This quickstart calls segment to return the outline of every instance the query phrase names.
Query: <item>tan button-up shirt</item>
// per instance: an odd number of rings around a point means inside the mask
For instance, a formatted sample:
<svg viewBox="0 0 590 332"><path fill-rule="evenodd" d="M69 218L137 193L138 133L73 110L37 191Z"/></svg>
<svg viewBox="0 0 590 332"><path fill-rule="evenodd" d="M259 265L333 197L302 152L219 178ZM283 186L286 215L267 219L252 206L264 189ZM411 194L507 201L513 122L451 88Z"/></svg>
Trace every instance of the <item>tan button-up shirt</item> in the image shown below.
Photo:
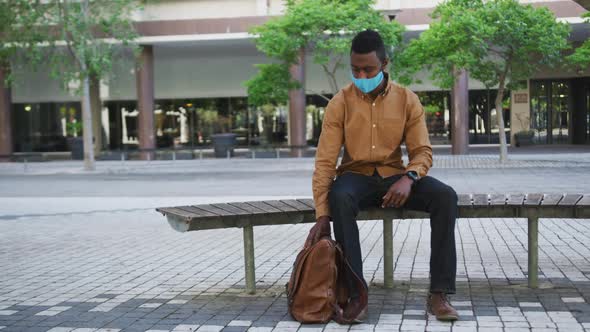
<svg viewBox="0 0 590 332"><path fill-rule="evenodd" d="M432 165L432 151L426 126L424 110L416 94L408 89L389 81L387 87L374 101L351 83L338 92L330 101L325 111L321 133L316 154L315 169L312 182L313 194L317 217L330 215L328 200L329 191L336 175L346 172L360 173L368 176L374 174L375 168L383 178L413 170L421 177L425 176ZM409 157L409 163L406 167L402 162L401 142L405 142ZM339 154L342 146L344 146L344 154L340 165L336 167Z"/></svg>

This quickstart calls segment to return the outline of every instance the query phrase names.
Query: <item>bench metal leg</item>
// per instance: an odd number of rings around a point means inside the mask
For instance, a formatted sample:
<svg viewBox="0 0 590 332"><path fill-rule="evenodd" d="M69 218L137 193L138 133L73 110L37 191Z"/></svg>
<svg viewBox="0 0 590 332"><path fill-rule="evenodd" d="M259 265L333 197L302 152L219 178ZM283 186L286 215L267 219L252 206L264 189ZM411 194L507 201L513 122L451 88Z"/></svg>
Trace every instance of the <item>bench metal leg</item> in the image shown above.
<svg viewBox="0 0 590 332"><path fill-rule="evenodd" d="M529 217L528 220L528 284L530 288L538 288L538 217Z"/></svg>
<svg viewBox="0 0 590 332"><path fill-rule="evenodd" d="M243 227L244 250L245 268L246 289L249 294L255 294L255 271L254 250L253 227L251 225Z"/></svg>
<svg viewBox="0 0 590 332"><path fill-rule="evenodd" d="M384 264L383 262L384 270L384 284L385 288L393 288L393 283L394 279L393 274L393 230L392 219L388 218L383 220L383 230Z"/></svg>

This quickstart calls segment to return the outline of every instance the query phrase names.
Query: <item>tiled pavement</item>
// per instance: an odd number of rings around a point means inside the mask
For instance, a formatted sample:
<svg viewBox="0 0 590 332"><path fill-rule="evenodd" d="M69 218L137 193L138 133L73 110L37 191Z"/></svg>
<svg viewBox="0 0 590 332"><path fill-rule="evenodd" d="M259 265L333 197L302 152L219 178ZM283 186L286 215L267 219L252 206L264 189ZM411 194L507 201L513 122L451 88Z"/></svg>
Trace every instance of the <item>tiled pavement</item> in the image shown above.
<svg viewBox="0 0 590 332"><path fill-rule="evenodd" d="M362 221L360 230L365 266L365 276L370 282L370 316L366 323L350 327L334 324L301 326L288 316L284 290L295 255L306 235L310 225L263 226L255 228L257 286L260 291L254 296L245 296L241 230L234 229L181 233L174 232L160 215L151 210L115 211L8 218L0 223L0 331L247 331L526 331L590 331L590 220L540 219L540 289L527 289L526 219L460 219L457 228L458 258L458 289L452 300L460 311L461 320L453 324L437 322L423 311L428 283L429 229L428 220L401 220L394 223L395 289L388 290L381 287L383 280L381 222Z"/></svg>
<svg viewBox="0 0 590 332"><path fill-rule="evenodd" d="M314 163L314 158L250 159L241 159L237 158L230 161L223 159L187 160L129 161L97 161L95 170L89 174L135 174L190 173L208 173L213 169L218 172L231 171L238 171L244 168L257 169L261 172L283 171L287 169L306 171L313 171ZM435 155L433 167L437 169L490 169L543 168L590 167L590 147L587 152L550 154L510 155L508 161L500 163L497 155L462 155L458 156L446 155ZM48 163L0 163L0 175L15 175L88 174L83 168L81 161L55 161ZM403 156L406 164L408 156Z"/></svg>
<svg viewBox="0 0 590 332"><path fill-rule="evenodd" d="M79 162L28 164L24 175L22 164L0 164L0 331L221 331L446 331L590 331L590 225L589 220L541 219L540 224L540 289L527 289L526 219L460 219L457 228L458 258L458 289L452 300L461 313L461 320L453 324L436 322L423 311L428 283L429 229L427 220L404 220L394 223L395 289L383 289L381 222L362 222L360 231L365 262L365 276L371 283L369 321L351 327L334 324L301 326L288 317L284 290L293 260L309 229L309 225L268 226L255 228L258 295L245 296L241 230L237 229L176 233L166 223L165 219L153 211L153 206L229 200L260 199L264 196L291 195L309 195L309 177L313 166L312 159L282 159L274 162L243 160L222 161L100 162L97 176L81 175ZM590 157L586 151L536 152L514 156L508 165L500 166L492 155L436 156L434 175L451 184L460 192L486 191L495 192L524 191L586 192Z"/></svg>

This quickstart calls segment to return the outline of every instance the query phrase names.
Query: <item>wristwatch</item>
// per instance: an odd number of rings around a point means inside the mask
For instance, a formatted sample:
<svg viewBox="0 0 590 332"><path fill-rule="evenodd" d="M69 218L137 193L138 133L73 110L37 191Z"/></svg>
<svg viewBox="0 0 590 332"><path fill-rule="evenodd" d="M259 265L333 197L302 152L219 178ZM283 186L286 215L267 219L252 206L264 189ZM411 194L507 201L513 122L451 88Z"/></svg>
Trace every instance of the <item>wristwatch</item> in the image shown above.
<svg viewBox="0 0 590 332"><path fill-rule="evenodd" d="M418 180L418 176L417 172L413 171L409 171L404 174L413 181L413 186Z"/></svg>

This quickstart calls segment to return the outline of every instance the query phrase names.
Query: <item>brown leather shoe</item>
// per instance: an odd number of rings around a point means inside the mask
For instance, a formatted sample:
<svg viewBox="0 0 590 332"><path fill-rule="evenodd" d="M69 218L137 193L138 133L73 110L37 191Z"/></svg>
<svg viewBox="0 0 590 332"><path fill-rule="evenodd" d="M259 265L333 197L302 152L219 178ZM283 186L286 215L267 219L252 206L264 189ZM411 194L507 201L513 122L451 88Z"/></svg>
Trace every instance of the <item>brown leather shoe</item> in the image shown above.
<svg viewBox="0 0 590 332"><path fill-rule="evenodd" d="M350 300L344 309L343 317L345 322L349 324L357 323L361 323L367 318L368 314L368 306L367 301L362 300L362 297L358 297Z"/></svg>
<svg viewBox="0 0 590 332"><path fill-rule="evenodd" d="M456 310L452 307L447 298L446 294L442 293L430 293L427 303L428 311L432 314L436 316L437 320L446 321L454 321L459 319L458 314Z"/></svg>

